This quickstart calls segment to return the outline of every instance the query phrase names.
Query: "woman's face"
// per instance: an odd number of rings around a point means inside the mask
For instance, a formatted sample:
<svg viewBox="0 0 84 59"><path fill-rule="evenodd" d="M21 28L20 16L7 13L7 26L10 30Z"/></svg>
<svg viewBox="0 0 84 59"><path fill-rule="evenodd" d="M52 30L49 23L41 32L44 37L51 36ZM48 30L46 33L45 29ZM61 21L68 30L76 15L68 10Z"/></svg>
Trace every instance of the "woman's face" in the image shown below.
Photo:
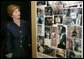
<svg viewBox="0 0 84 59"><path fill-rule="evenodd" d="M20 17L20 10L19 9L15 9L15 10L12 15L12 18L19 19Z"/></svg>

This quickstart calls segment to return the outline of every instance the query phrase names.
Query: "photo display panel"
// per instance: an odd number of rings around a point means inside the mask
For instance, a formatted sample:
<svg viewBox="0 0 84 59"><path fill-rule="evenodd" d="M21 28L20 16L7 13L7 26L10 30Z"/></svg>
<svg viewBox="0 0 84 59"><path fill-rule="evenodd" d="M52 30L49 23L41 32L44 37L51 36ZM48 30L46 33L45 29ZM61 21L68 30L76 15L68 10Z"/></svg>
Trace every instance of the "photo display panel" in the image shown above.
<svg viewBox="0 0 84 59"><path fill-rule="evenodd" d="M82 32L83 34L83 21L82 23L83 19L83 1L36 1L36 11L37 9L36 16L37 14L36 21L36 25L37 29L36 27L37 33L37 52L42 53L42 54L50 56L56 58L82 58L83 44L83 40L82 36L83 38Z"/></svg>

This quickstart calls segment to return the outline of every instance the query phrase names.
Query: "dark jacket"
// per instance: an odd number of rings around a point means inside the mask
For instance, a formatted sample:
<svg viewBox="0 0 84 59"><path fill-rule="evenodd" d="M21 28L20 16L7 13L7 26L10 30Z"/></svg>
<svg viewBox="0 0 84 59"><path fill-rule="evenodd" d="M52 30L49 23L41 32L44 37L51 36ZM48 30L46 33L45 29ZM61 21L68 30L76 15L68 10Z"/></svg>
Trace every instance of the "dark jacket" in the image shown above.
<svg viewBox="0 0 84 59"><path fill-rule="evenodd" d="M25 21L23 20L21 20L21 27L20 28L16 26L17 25L12 22L9 22L6 26L6 30L4 34L6 34L5 38L6 46L6 54L9 53L13 53L13 57L16 58L21 58L19 57L23 58L21 57L25 58L28 57L26 58L31 58L32 57L31 54L32 54L31 49L31 43L30 30L29 24ZM22 35L21 32L20 31L22 31Z"/></svg>

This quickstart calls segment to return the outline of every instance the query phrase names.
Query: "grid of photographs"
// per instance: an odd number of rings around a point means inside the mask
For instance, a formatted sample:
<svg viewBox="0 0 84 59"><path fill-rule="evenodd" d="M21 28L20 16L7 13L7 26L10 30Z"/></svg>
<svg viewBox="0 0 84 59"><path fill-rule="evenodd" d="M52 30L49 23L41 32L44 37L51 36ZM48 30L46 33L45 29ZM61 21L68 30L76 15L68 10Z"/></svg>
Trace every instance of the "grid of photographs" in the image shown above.
<svg viewBox="0 0 84 59"><path fill-rule="evenodd" d="M44 54L54 57L59 58L82 58L82 43L81 45L83 38L82 40L82 36L83 22L82 24L83 18L82 20L83 14L83 1L38 1L36 2L37 14L37 51Z"/></svg>

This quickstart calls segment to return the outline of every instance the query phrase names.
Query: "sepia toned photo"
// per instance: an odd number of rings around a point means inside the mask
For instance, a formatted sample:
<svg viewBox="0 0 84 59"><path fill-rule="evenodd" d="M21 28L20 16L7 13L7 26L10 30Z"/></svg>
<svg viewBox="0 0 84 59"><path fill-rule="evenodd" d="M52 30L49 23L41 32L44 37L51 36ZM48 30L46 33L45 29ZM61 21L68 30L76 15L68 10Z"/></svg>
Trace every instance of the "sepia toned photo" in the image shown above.
<svg viewBox="0 0 84 59"><path fill-rule="evenodd" d="M56 47L57 45L57 35L56 37L57 31L57 27L53 27L52 25L51 30L51 46L52 46Z"/></svg>
<svg viewBox="0 0 84 59"><path fill-rule="evenodd" d="M55 15L63 14L63 10L61 9L63 9L62 5L56 5L52 7L53 9L54 16Z"/></svg>
<svg viewBox="0 0 84 59"><path fill-rule="evenodd" d="M54 57L55 53L55 49L52 48L46 45L44 45L44 52L43 53Z"/></svg>
<svg viewBox="0 0 84 59"><path fill-rule="evenodd" d="M69 37L67 37L66 40L66 49L71 50L73 50L73 39Z"/></svg>
<svg viewBox="0 0 84 59"><path fill-rule="evenodd" d="M77 26L69 26L67 27L68 30L67 30L67 40L70 40L69 42L67 41L67 44L70 43L68 46L70 46L71 45L72 48L71 48L71 50L78 51L78 52L81 52L81 37L82 35L81 35L81 28ZM72 44L70 42L72 41ZM68 39L68 38L70 38ZM73 46L73 47L72 47ZM69 48L70 48L70 47Z"/></svg>

